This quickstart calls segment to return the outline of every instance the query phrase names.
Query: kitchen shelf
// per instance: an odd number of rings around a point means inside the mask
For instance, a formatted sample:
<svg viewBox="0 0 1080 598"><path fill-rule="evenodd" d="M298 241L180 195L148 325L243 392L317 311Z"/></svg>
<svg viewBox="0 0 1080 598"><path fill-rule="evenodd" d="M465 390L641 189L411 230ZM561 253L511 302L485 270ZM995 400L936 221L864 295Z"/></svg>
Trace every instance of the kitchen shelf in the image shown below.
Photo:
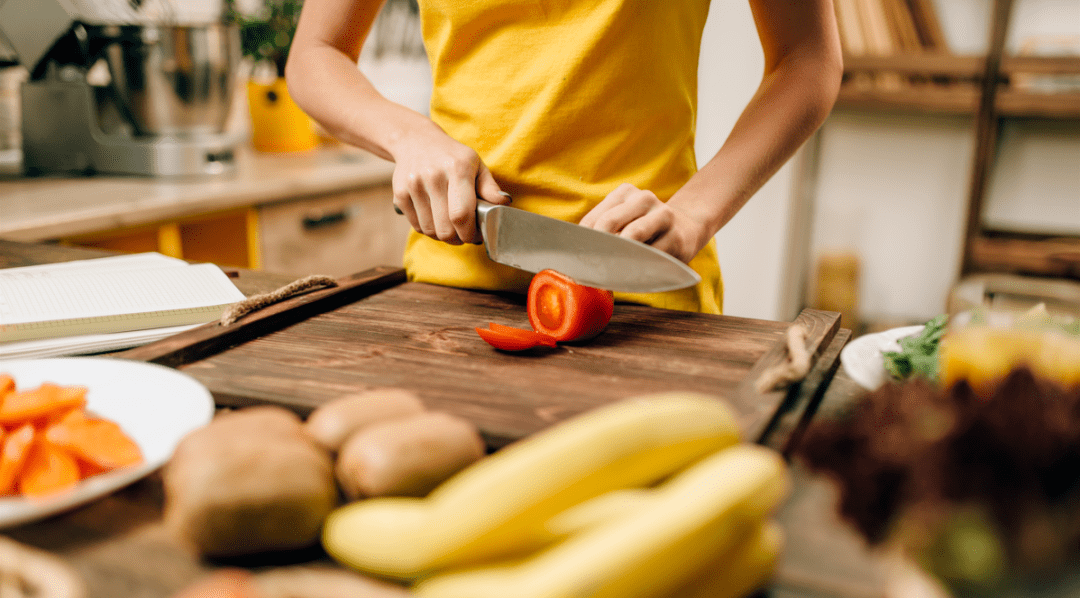
<svg viewBox="0 0 1080 598"><path fill-rule="evenodd" d="M845 77L836 106L842 109L966 115L977 114L982 95L981 82L986 65L986 57L966 55L928 54L909 54L888 56L844 56ZM1023 117L1061 119L1080 119L1080 90L1054 93L1022 88L1025 78L1056 76L1080 77L1080 57L1057 57L1014 56L1002 57L994 111L1001 117ZM888 83L866 79L887 74L913 80Z"/></svg>
<svg viewBox="0 0 1080 598"><path fill-rule="evenodd" d="M844 67L846 72L856 72L889 71L901 74L943 76L975 80L981 78L986 64L986 57L981 55L965 55L934 53L923 53L919 54L900 54L885 56L844 54ZM1022 74L1047 75L1080 75L1080 56L1002 56L999 71L1004 78L1010 79Z"/></svg>
<svg viewBox="0 0 1080 598"><path fill-rule="evenodd" d="M1080 237L1055 237L990 230L982 221L982 208L1003 118L1080 119L1080 56L1007 55L1005 45L1015 0L994 0L986 55L956 55L939 51L888 55L844 55L845 75L836 105L837 109L971 116L974 122L975 145L967 197L967 210L960 277L983 272L1015 273L1080 280Z"/></svg>
<svg viewBox="0 0 1080 598"><path fill-rule="evenodd" d="M1024 274L1060 278L1080 279L1080 238L1037 235L997 231L986 231L972 241L972 260L983 270L998 272Z"/></svg>
<svg viewBox="0 0 1080 598"><path fill-rule="evenodd" d="M842 86L835 106L838 109L910 113L964 115L970 115L976 112L979 99L978 89L956 84L947 86L928 84L908 85L898 89L884 89L851 85Z"/></svg>

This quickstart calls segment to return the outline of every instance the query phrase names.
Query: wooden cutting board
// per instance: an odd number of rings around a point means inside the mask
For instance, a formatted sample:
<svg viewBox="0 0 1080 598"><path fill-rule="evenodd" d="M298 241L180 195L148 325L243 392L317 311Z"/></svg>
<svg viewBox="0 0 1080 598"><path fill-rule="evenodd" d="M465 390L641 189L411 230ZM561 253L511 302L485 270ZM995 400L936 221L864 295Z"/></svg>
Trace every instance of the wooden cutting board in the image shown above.
<svg viewBox="0 0 1080 598"><path fill-rule="evenodd" d="M840 347L848 336L839 330L839 313L806 309L795 320L808 331L808 349L817 356L814 367L804 383L762 394L753 391L753 382L764 368L786 358L784 334L790 323L666 310L619 303L606 331L587 343L513 353L500 352L483 342L474 329L492 322L529 329L523 297L405 282L400 270L385 269L356 276L373 285L358 298L356 285L347 303L270 332L246 333L222 346L191 354L174 365L209 387L219 405L281 404L302 414L329 400L352 392L381 387L399 387L416 391L428 407L458 414L476 422L492 447L498 447L588 409L633 396L670 391L692 391L716 396L736 406L748 437L759 440L776 428L785 428L770 444L783 444L809 406L819 399L836 367ZM126 352L125 357L162 361L160 348L196 347L197 333ZM206 329L203 342L223 333Z"/></svg>

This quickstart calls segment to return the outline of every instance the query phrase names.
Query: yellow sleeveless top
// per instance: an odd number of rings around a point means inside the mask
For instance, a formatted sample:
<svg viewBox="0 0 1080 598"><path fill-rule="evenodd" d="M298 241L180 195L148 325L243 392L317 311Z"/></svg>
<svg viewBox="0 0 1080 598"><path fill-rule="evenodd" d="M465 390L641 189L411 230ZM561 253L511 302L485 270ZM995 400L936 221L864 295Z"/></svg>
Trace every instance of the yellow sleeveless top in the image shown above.
<svg viewBox="0 0 1080 598"><path fill-rule="evenodd" d="M476 151L517 208L575 222L624 181L651 191L665 201L697 171L694 147L699 46L710 0L535 0L528 2L500 2L488 0L419 0L422 32L434 75L430 117L452 137ZM411 280L472 289L525 291L533 274L493 263L480 245L453 246L413 232L408 241L403 262ZM669 309L721 313L722 287L714 240L689 263L703 278L697 287L656 294L617 294L615 298Z"/></svg>

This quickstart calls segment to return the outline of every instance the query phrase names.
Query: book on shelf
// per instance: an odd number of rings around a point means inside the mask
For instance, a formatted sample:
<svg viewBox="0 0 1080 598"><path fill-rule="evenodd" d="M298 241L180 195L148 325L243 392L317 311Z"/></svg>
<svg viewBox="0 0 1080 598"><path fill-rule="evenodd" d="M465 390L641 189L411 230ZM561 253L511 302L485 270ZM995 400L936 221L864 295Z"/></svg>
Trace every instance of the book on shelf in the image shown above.
<svg viewBox="0 0 1080 598"><path fill-rule="evenodd" d="M933 0L835 0L834 5L842 46L848 55L869 55L884 56L927 52L932 53L949 53L948 45Z"/></svg>
<svg viewBox="0 0 1080 598"><path fill-rule="evenodd" d="M143 253L35 266L0 269L0 359L33 358L106 352L144 344L220 318L224 310L245 298L224 272L215 264L192 264L156 253Z"/></svg>
<svg viewBox="0 0 1080 598"><path fill-rule="evenodd" d="M934 0L905 0L910 12L921 42L926 51L938 53L949 53L949 46L943 29L938 16Z"/></svg>
<svg viewBox="0 0 1080 598"><path fill-rule="evenodd" d="M857 0L835 0L834 7L843 51L850 55L861 55L867 53L866 44L862 30L862 26L858 15Z"/></svg>
<svg viewBox="0 0 1080 598"><path fill-rule="evenodd" d="M899 45L894 40L885 6L886 0L855 0L858 21L861 27L867 54L875 56L888 56L896 54L899 50ZM903 78L896 73L886 72L873 75L873 80L876 86L883 89L892 90L900 89L904 83Z"/></svg>
<svg viewBox="0 0 1080 598"><path fill-rule="evenodd" d="M869 55L886 56L897 53L898 49L891 32L884 4L885 0L856 0L859 21L862 25L863 33Z"/></svg>
<svg viewBox="0 0 1080 598"><path fill-rule="evenodd" d="M920 53L926 50L919 35L911 7L906 0L880 0L883 7L887 23L897 51L901 53L914 54Z"/></svg>
<svg viewBox="0 0 1080 598"><path fill-rule="evenodd" d="M948 54L948 47L937 14L934 0L836 0L834 6L842 47L847 57L871 56L884 57L920 54ZM856 67L845 75L845 85L856 88L896 91L927 83L939 83L940 78L917 74L906 75L888 70L861 70Z"/></svg>

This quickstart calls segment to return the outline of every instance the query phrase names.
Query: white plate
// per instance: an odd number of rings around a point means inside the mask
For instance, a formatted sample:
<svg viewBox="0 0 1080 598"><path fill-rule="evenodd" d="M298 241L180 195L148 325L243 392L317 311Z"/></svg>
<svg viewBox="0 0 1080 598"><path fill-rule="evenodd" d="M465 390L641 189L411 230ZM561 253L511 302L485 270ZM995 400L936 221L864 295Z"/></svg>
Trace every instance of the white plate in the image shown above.
<svg viewBox="0 0 1080 598"><path fill-rule="evenodd" d="M208 423L215 413L212 395L202 384L187 374L156 364L101 357L71 357L29 360L0 361L0 372L14 376L17 389L30 389L44 382L87 386L87 410L118 423L139 445L145 459L140 465L90 477L70 491L51 497L33 500L19 497L0 497L0 527L10 527L52 515L106 495L147 475L161 466L169 459L181 438L189 432Z"/></svg>
<svg viewBox="0 0 1080 598"><path fill-rule="evenodd" d="M924 324L891 329L876 333L864 335L849 342L841 351L840 359L845 371L851 379L868 390L876 390L890 377L884 365L884 351L900 351L899 339L917 334L925 328Z"/></svg>

